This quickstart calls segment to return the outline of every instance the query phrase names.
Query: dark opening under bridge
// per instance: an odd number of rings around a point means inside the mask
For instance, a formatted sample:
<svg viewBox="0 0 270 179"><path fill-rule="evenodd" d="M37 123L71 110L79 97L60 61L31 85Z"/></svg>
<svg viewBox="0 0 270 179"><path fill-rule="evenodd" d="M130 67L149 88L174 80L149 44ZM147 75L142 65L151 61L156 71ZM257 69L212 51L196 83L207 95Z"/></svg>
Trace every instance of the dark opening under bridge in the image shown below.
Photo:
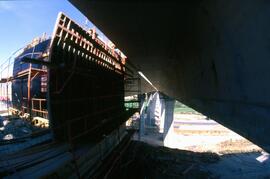
<svg viewBox="0 0 270 179"><path fill-rule="evenodd" d="M137 2L69 0L75 6L111 38L140 69L160 91L179 100L230 128L269 151L270 147L270 141L268 137L270 129L270 87L269 83L270 75L270 66L269 35L270 27L269 20L270 16L269 9L269 3L265 1L238 0L220 1L203 0L183 1L177 3L172 1L160 2L143 1ZM153 90L143 85L142 90L147 91Z"/></svg>

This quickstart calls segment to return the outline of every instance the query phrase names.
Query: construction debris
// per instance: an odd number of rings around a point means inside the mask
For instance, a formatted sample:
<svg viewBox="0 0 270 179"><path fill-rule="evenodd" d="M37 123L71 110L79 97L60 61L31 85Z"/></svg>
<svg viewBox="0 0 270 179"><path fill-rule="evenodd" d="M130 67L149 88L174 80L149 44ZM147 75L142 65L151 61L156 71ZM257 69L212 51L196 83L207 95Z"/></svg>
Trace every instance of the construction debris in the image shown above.
<svg viewBox="0 0 270 179"><path fill-rule="evenodd" d="M40 130L29 123L28 121L23 120L18 117L6 117L0 116L0 140L8 140L15 139L30 135L34 132Z"/></svg>

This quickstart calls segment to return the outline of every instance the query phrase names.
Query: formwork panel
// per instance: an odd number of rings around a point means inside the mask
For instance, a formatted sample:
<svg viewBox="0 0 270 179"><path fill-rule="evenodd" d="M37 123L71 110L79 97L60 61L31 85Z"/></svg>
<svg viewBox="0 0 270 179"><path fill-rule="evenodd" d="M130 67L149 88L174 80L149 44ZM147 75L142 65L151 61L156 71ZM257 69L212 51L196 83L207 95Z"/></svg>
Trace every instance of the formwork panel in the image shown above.
<svg viewBox="0 0 270 179"><path fill-rule="evenodd" d="M50 124L57 140L79 140L84 137L97 139L110 132L122 123L125 118L124 115L125 111L124 106L124 74L123 65L120 57L105 46L99 39L95 37L95 32L87 31L83 29L64 14L60 14L57 21L51 42L50 61L52 67L48 73L49 79L48 90L49 88L48 96L49 114Z"/></svg>

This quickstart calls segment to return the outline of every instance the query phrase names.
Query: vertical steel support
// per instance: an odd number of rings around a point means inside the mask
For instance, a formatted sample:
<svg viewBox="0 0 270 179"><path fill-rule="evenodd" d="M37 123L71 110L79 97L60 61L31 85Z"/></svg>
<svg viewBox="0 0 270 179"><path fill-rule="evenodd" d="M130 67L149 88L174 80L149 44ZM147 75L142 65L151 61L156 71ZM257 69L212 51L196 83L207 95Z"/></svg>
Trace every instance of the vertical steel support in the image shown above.
<svg viewBox="0 0 270 179"><path fill-rule="evenodd" d="M31 107L30 109L31 105L31 79L32 67L32 63L30 63L29 66L28 78L27 87L27 91L28 89L27 94L27 106L29 111L28 111L30 115L30 119L32 115ZM33 49L31 56L31 60L34 56L34 54L36 46L34 46Z"/></svg>
<svg viewBox="0 0 270 179"><path fill-rule="evenodd" d="M32 65L30 62L29 69L28 78L27 87L27 91L28 89L27 94L27 105L29 112L29 113L31 116L30 112L31 114L30 110L31 112L30 108L31 104L30 105L31 101L31 75L32 69Z"/></svg>
<svg viewBox="0 0 270 179"><path fill-rule="evenodd" d="M8 84L9 82L7 80L6 87L6 101L7 105L6 103L7 107L7 111L9 109L8 96Z"/></svg>

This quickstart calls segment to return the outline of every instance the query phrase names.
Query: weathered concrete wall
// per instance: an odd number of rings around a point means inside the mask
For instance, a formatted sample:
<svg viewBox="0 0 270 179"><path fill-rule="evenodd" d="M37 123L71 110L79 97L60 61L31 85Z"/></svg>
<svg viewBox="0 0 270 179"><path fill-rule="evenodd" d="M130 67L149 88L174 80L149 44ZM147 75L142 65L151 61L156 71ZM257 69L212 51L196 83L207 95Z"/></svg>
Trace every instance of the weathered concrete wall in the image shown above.
<svg viewBox="0 0 270 179"><path fill-rule="evenodd" d="M270 76L270 22L270 2L263 0L197 0L179 3L154 3L94 2L90 3L85 0L70 0L75 5L85 14L121 48L134 63L139 65L144 74L148 77L159 90L191 106L258 144L270 151L270 142L267 138L270 130L270 86L269 82Z"/></svg>
<svg viewBox="0 0 270 179"><path fill-rule="evenodd" d="M270 96L269 94L270 86L268 82L270 78L269 42L270 25L268 21L270 14L269 2L263 1L205 1L198 7L197 27L199 27L195 44L197 44L196 57L192 58L193 65L189 63L183 63L178 69L183 71L183 76L186 81L182 83L185 89L183 91L184 96L181 96L174 92L170 93L202 112L258 144L269 150L270 140L266 137L270 128L270 123L269 119L270 115Z"/></svg>

